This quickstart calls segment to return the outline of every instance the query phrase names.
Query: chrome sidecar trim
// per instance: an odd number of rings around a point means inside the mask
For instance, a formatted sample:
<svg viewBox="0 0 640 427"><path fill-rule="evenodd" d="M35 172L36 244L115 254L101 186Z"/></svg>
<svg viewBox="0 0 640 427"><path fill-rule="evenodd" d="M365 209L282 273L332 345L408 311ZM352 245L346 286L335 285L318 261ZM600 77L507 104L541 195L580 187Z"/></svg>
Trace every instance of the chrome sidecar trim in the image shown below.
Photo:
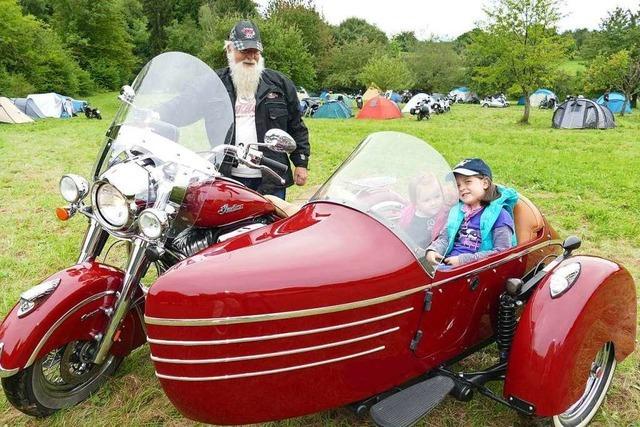
<svg viewBox="0 0 640 427"><path fill-rule="evenodd" d="M4 378L9 377L13 375L19 371L19 368L10 369L6 369L2 367L1 362L0 365L0 378ZM0 341L0 360L3 352L4 343Z"/></svg>
<svg viewBox="0 0 640 427"><path fill-rule="evenodd" d="M29 359L23 368L23 369L29 367L34 363L39 352L46 342L59 326L69 317L82 307L87 304L107 296L116 294L116 291L105 291L87 298L77 304L69 310L61 317L57 320L42 338L32 353Z"/></svg>
<svg viewBox="0 0 640 427"><path fill-rule="evenodd" d="M312 308L292 311L229 317L214 318L184 319L151 317L145 315L145 322L150 325L191 327L189 326L213 326L259 322L310 316L332 313L366 307L392 301L435 287L457 280L468 275L469 271L439 281L384 296L337 305ZM548 240L504 257L473 271L474 274L489 270L549 246L562 245L562 240Z"/></svg>
<svg viewBox="0 0 640 427"><path fill-rule="evenodd" d="M151 359L155 362L178 364L209 364L233 362L268 358L296 354L340 346L358 342L377 337L398 331L401 328L397 326L396 327L381 331L372 334L361 336L355 338L313 346L292 349L283 351L234 357L230 357L214 359L170 359L158 357L151 354Z"/></svg>
<svg viewBox="0 0 640 427"><path fill-rule="evenodd" d="M201 346L220 345L241 343L262 341L283 338L287 338L296 336L307 335L352 327L385 319L406 313L412 311L414 307L410 307L402 310L371 318L369 318L353 322L335 325L321 328L268 335L237 338L221 340L193 341L182 341L155 339L147 337L149 344L163 345L186 346Z"/></svg>
<svg viewBox="0 0 640 427"><path fill-rule="evenodd" d="M204 381L215 381L258 376L280 373L334 363L366 355L386 349L385 346L380 346L369 350L344 356L338 358L323 360L307 364L290 366L288 367L264 371L259 371L208 377L186 377L166 375L156 372L155 373L158 378L177 381L199 382Z"/></svg>

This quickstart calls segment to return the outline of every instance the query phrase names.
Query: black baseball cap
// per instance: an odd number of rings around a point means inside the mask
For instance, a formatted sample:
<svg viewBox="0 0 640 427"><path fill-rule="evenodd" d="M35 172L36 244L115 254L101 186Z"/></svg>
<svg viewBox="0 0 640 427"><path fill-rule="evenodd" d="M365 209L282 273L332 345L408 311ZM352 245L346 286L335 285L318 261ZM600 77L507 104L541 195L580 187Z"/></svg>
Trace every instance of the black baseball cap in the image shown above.
<svg viewBox="0 0 640 427"><path fill-rule="evenodd" d="M458 174L466 176L481 175L486 176L492 179L492 174L491 170L487 164L483 160L479 158L469 158L462 161L455 166L453 170L453 174Z"/></svg>
<svg viewBox="0 0 640 427"><path fill-rule="evenodd" d="M260 33L258 27L252 22L248 20L242 20L235 24L230 33L229 37L229 41L233 42L234 46L237 50L256 49L262 52L263 48L261 41Z"/></svg>

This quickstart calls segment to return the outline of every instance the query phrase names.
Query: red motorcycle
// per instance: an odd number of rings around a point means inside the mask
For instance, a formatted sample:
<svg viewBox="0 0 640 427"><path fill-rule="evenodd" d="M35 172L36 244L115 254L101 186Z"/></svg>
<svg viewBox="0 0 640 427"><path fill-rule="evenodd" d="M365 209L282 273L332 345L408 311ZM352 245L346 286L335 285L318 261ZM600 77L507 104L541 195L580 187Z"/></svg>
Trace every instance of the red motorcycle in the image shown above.
<svg viewBox="0 0 640 427"><path fill-rule="evenodd" d="M419 138L396 132L380 132L368 136L311 199L299 209L272 198L267 199L217 172L225 156L268 173L279 164L266 163L258 150L225 144L233 127L233 113L224 87L213 71L199 60L185 54L167 53L154 58L120 97L124 103L110 130L96 166L92 185L74 174L62 177L61 192L70 205L58 213L64 219L81 212L90 220L78 263L25 292L0 327L0 376L9 401L24 413L42 417L79 402L99 387L130 351L148 341L157 377L171 402L188 418L212 424L243 424L288 418L350 404L359 414L367 410L380 426L406 426L415 423L448 395L467 401L477 392L526 415L552 417L557 425L576 426L586 424L597 411L612 380L615 366L635 349L636 299L633 279L621 265L601 258L572 254L581 244L574 236L562 241L532 203L521 196L514 212L517 246L474 263L451 268L430 265L424 252L458 195L451 169L441 155ZM494 342L500 351L497 363L477 372L457 372L453 364ZM110 237L130 243L129 261L124 272L98 261ZM292 150L292 139L276 131L259 144L263 149ZM159 277L147 288L140 279L154 265ZM490 381L504 382L502 395L485 386ZM412 226L415 216L424 227ZM82 201L90 194L90 207Z"/></svg>

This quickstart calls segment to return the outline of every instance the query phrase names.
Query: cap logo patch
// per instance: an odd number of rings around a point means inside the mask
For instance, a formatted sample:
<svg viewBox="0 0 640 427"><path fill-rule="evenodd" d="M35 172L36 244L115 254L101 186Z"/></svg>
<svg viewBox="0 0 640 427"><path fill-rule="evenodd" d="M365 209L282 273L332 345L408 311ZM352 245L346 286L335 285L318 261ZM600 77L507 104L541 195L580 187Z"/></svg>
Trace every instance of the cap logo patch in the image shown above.
<svg viewBox="0 0 640 427"><path fill-rule="evenodd" d="M242 29L243 35L244 33L245 38L249 39L253 39L255 36L255 31L253 28L247 27Z"/></svg>

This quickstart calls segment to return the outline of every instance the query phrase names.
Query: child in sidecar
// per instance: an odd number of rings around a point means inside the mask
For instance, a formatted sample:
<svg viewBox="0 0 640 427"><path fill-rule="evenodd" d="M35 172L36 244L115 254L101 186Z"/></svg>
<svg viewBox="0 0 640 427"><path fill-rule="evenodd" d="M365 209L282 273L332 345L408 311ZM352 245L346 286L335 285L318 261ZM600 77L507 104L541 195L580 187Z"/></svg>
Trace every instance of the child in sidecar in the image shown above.
<svg viewBox="0 0 640 427"><path fill-rule="evenodd" d="M427 249L426 259L433 264L443 263L450 266L456 266L478 260L514 246L516 242L514 230L513 209L518 199L518 193L510 188L496 186L492 181L492 174L488 165L480 158L464 159L453 169L460 195L460 202L449 211L447 225Z"/></svg>

